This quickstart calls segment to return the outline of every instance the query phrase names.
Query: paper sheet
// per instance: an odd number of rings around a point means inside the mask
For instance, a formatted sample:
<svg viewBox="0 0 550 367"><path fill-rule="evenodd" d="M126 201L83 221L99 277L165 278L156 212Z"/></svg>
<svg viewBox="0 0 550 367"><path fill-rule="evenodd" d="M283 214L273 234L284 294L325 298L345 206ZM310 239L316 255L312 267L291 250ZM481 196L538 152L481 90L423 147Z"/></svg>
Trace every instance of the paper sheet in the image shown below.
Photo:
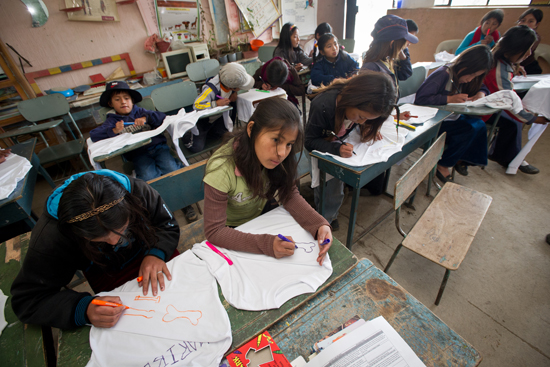
<svg viewBox="0 0 550 367"><path fill-rule="evenodd" d="M336 367L359 366L382 367L425 367L425 365L392 326L381 316L379 316L363 325L330 345L308 363L306 367L323 367L327 366Z"/></svg>
<svg viewBox="0 0 550 367"><path fill-rule="evenodd" d="M513 83L528 82L537 82L543 80L550 80L550 74L543 74L539 75L533 75L521 76L523 75L513 77L512 80Z"/></svg>
<svg viewBox="0 0 550 367"><path fill-rule="evenodd" d="M290 299L302 294L315 292L332 274L332 264L327 253L322 266L317 263L317 259L320 249L318 244L311 234L301 227L285 208L279 207L236 228L242 232L256 234L266 234L291 236L298 247L292 256L277 259L266 255L249 253L230 250L217 246L218 250L232 261L234 265L230 265L227 261L208 247L204 242L193 246L192 251L207 263L211 273L215 276L228 303L238 309L256 311L278 308Z"/></svg>
<svg viewBox="0 0 550 367"><path fill-rule="evenodd" d="M7 325L7 322L5 318L5 307L8 297L4 295L3 291L0 288L0 311L2 316L0 319L0 337L4 329Z"/></svg>
<svg viewBox="0 0 550 367"><path fill-rule="evenodd" d="M191 251L187 251L166 264L172 275L172 281L166 281L166 288L155 297L149 292L148 296L144 296L135 279L112 291L99 294L120 296L124 304L133 308L125 310L115 327L109 329L92 327L90 334L90 345L93 351L88 367L97 366L157 366L161 360L172 366L217 366L231 343L231 330L229 318L220 300L215 279L209 272L205 263L196 257Z"/></svg>
<svg viewBox="0 0 550 367"><path fill-rule="evenodd" d="M6 199L15 189L19 181L23 179L32 167L31 163L25 158L13 153L12 153L7 156L5 161L0 164L0 200Z"/></svg>
<svg viewBox="0 0 550 367"><path fill-rule="evenodd" d="M242 93L238 95L237 101L238 119L242 121L248 122L255 110L254 102L257 102L263 99L279 96L286 99L287 97L286 92L282 88L278 88L273 91L263 91L256 89L252 89L245 93Z"/></svg>
<svg viewBox="0 0 550 367"><path fill-rule="evenodd" d="M528 92L523 99L523 106L530 111L538 114L550 119L550 79L546 79L539 82L534 85L530 88Z"/></svg>

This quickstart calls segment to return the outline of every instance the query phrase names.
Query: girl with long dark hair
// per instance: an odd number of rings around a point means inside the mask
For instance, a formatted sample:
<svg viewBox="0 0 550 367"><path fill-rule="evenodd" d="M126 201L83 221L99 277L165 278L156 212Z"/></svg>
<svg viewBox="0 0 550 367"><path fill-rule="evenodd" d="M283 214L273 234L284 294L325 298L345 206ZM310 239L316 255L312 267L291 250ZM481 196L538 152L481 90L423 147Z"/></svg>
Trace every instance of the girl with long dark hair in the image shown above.
<svg viewBox="0 0 550 367"><path fill-rule="evenodd" d="M330 84L335 78L345 78L350 77L356 73L359 69L359 65L346 51L340 50L337 37L331 33L327 33L320 37L317 44L319 52L319 55L311 71L311 80L313 85L317 86Z"/></svg>
<svg viewBox="0 0 550 367"><path fill-rule="evenodd" d="M297 109L287 100L275 98L260 102L246 127L230 135L230 139L216 151L207 164L205 176L204 229L206 238L214 244L229 249L262 254L278 258L294 255L294 243L282 241L279 237L267 234L261 235L246 234L233 228L247 222L272 209L277 205L278 200L299 224L309 232L321 243L326 239L332 240L331 227L305 200L299 193L295 183L297 172L297 153L301 152L303 144L303 129ZM318 261L321 265L330 245L321 246Z"/></svg>
<svg viewBox="0 0 550 367"><path fill-rule="evenodd" d="M483 85L483 81L492 66L492 55L490 49L484 45L477 45L466 50L452 63L441 67L431 74L417 90L415 104L422 105L444 105L448 103L458 103L476 100L489 94L489 90ZM452 115L441 123L439 134L446 132L446 148L442 157L437 166L437 177L444 182L450 181L450 173L449 168L454 166L459 174L468 175L467 166L472 165L487 166L487 131L484 121L477 116L459 115Z"/></svg>
<svg viewBox="0 0 550 367"><path fill-rule="evenodd" d="M388 75L367 71L348 79L336 79L329 85L315 90L316 95L311 104L305 135L305 148L310 152L314 150L326 152L343 157L351 157L354 147L350 144L343 145L340 140L345 139L354 128L359 127L362 142L374 141L380 139L379 131L383 123L389 116L396 102L397 94L393 83ZM340 226L336 218L344 196L344 183L337 179L332 179L326 182L325 209L325 217L331 224L334 230ZM373 194L381 194L384 180L384 173L365 186ZM314 189L316 207L319 208L320 194L320 186Z"/></svg>
<svg viewBox="0 0 550 367"><path fill-rule="evenodd" d="M541 41L541 38L537 31L539 25L543 18L543 13L540 9L534 8L528 8L525 12L521 14L517 22L518 25L523 25L527 26L532 29L535 33L537 38L535 42L531 48L531 55L521 62L520 66L524 67L525 74L542 74L542 69L539 64L535 57L535 52L537 48Z"/></svg>
<svg viewBox="0 0 550 367"><path fill-rule="evenodd" d="M274 90L280 87L286 91L288 100L298 106L299 102L296 96L301 96L305 94L305 89L295 68L290 65L287 61L279 57L275 57L261 66L255 73L253 77L255 81L254 87L263 90Z"/></svg>
<svg viewBox="0 0 550 367"><path fill-rule="evenodd" d="M179 239L179 226L158 193L143 181L110 170L98 170L74 175L48 197L45 210L33 229L28 251L21 270L11 288L13 310L22 322L68 329L90 323L98 327L111 327L115 325L125 307L107 307L90 304L93 298L89 293L70 290L61 291L71 280L77 270L81 270L95 293L111 290L139 276L143 277L141 284L145 296L150 288L155 297L158 289L164 290L165 278L171 281L171 275L166 265L167 261L178 254L176 249ZM121 303L119 297L99 297L106 301Z"/></svg>
<svg viewBox="0 0 550 367"><path fill-rule="evenodd" d="M282 58L286 60L299 71L303 66L308 66L312 64L313 60L312 58L307 56L299 45L300 40L299 31L297 26L291 23L285 23L282 28L280 34L279 42L274 52L273 56Z"/></svg>
<svg viewBox="0 0 550 367"><path fill-rule="evenodd" d="M478 27L466 35L466 36L457 49L455 53L457 55L461 54L462 52L471 47L477 45L485 45L491 48L498 42L500 35L497 29L500 27L504 17L504 12L500 9L494 9L485 14L482 18Z"/></svg>
<svg viewBox="0 0 550 367"><path fill-rule="evenodd" d="M534 31L525 25L520 25L508 29L493 49L493 66L484 81L491 93L503 90L513 90L512 78L520 63L530 56L533 45L537 39ZM515 114L510 111L503 111L498 122L499 130L495 142L491 149L492 153L489 158L496 161L504 167L508 166L521 150L522 144L521 140L523 124L539 123L544 125L549 120L525 110ZM538 169L524 161L518 169L524 173L531 174L539 173Z"/></svg>

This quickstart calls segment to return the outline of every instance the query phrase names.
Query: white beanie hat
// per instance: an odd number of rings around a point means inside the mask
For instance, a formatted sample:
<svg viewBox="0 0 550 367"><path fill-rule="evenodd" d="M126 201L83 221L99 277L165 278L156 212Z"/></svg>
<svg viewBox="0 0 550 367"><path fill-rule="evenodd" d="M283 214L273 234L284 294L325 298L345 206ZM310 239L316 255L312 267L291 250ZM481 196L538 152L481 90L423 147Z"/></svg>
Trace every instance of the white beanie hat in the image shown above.
<svg viewBox="0 0 550 367"><path fill-rule="evenodd" d="M254 85L254 79L248 74L243 66L239 63L231 62L222 67L219 73L220 82L225 86L229 88L238 88L243 90L247 90L251 89Z"/></svg>

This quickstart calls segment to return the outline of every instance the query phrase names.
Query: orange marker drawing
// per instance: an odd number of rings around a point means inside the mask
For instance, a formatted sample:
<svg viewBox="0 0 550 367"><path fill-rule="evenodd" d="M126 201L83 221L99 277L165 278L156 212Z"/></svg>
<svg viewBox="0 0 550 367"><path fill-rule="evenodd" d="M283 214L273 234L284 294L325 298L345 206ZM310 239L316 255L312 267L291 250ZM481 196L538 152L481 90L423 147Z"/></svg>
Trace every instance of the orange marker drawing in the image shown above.
<svg viewBox="0 0 550 367"><path fill-rule="evenodd" d="M97 299L94 299L90 302L93 304L103 306L118 307L122 306L126 308L124 309L129 309L129 307L118 303L105 301Z"/></svg>

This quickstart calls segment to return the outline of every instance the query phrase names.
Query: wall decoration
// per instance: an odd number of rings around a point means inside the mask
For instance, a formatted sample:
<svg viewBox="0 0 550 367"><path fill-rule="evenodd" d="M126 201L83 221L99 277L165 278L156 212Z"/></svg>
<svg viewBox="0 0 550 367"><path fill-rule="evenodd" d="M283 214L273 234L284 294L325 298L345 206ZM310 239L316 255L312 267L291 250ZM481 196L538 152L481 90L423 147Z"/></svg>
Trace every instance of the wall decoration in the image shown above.
<svg viewBox="0 0 550 367"><path fill-rule="evenodd" d="M72 21L120 21L118 14L116 2L115 0L65 0L65 4L66 8L82 7L84 9L73 12L67 12L68 19Z"/></svg>
<svg viewBox="0 0 550 367"><path fill-rule="evenodd" d="M255 37L259 37L261 35L275 23L281 16L273 0L234 0L242 13Z"/></svg>
<svg viewBox="0 0 550 367"><path fill-rule="evenodd" d="M164 39L170 38L185 41L183 42L198 41L200 37L200 21L197 1L193 1L173 0L169 1L165 0L155 0L160 33L161 37Z"/></svg>
<svg viewBox="0 0 550 367"><path fill-rule="evenodd" d="M299 1L293 0L281 0L282 24L289 22L296 24L300 32L300 36L310 35L314 33L317 26L317 1L311 0L303 0Z"/></svg>

